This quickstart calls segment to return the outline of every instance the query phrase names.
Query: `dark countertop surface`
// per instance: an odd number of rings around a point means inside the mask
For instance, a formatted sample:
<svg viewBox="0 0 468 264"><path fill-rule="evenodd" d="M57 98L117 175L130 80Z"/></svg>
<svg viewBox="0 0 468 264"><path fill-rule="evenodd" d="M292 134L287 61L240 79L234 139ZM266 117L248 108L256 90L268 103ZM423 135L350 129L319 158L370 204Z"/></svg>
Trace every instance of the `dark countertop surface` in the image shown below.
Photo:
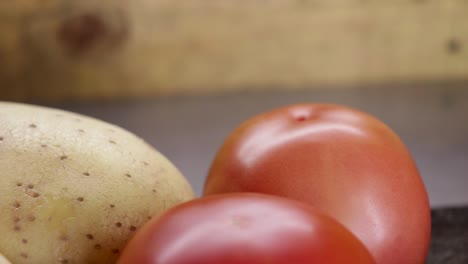
<svg viewBox="0 0 468 264"><path fill-rule="evenodd" d="M468 206L465 207L458 207L438 209L432 210L432 232L431 247L428 259L427 264L468 264Z"/></svg>

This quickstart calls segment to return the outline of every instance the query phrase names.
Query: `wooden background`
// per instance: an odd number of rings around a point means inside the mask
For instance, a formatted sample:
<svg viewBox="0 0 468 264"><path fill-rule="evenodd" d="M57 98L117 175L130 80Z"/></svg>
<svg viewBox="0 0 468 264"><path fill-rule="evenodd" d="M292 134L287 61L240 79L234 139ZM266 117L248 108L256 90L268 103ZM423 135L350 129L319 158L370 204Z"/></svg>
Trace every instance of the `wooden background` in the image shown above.
<svg viewBox="0 0 468 264"><path fill-rule="evenodd" d="M90 100L157 97L161 96L223 93L244 90L277 89L345 89L363 85L380 89L382 84L415 82L468 81L468 1L464 0L253 0L246 1L232 0L177 1L163 0L120 0L86 1L57 0L0 1L0 99L31 101Z"/></svg>

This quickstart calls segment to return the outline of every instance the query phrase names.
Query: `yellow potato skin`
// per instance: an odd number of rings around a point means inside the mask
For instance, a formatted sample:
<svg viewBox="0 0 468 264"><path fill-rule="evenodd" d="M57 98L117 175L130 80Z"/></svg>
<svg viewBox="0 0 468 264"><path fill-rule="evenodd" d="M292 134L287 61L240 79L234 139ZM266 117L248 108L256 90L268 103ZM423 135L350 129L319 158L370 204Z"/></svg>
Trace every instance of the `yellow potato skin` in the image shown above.
<svg viewBox="0 0 468 264"><path fill-rule="evenodd" d="M0 102L0 213L0 250L12 263L53 264L72 264L89 263L102 264L115 262L126 243L140 227L152 217L156 216L174 205L194 198L194 192L187 181L174 165L155 149L136 136L116 126L88 117L55 109L14 103Z"/></svg>
<svg viewBox="0 0 468 264"><path fill-rule="evenodd" d="M0 255L0 264L11 264L1 253Z"/></svg>

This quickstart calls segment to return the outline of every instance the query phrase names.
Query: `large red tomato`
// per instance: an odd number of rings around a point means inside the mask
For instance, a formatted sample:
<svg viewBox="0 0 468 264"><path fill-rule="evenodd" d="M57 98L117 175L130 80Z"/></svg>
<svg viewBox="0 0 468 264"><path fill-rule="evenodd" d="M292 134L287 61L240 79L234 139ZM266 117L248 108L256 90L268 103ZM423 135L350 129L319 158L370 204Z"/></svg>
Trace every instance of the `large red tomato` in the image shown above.
<svg viewBox="0 0 468 264"><path fill-rule="evenodd" d="M302 104L281 108L256 116L242 124L229 136L219 151L212 165L205 186L205 194L242 191L267 193L288 197L309 203L337 219L362 240L379 264L423 264L427 255L430 237L430 210L427 193L411 155L397 135L388 127L380 121L365 113L342 106L326 104Z"/></svg>
<svg viewBox="0 0 468 264"><path fill-rule="evenodd" d="M292 263L297 264L376 264L369 252L355 236L338 222L303 203L288 199L270 195L246 193L218 195L193 200L171 209L158 219L153 219L138 232L125 249L118 264L274 264Z"/></svg>

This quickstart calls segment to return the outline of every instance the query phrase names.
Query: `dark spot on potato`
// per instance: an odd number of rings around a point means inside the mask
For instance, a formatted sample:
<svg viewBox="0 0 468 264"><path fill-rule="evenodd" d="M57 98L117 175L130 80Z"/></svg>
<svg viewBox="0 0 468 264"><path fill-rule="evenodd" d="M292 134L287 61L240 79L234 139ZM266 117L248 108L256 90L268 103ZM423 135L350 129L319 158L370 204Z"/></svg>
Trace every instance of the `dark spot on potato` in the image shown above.
<svg viewBox="0 0 468 264"><path fill-rule="evenodd" d="M115 144L117 143L113 140L109 140L109 143L114 144Z"/></svg>
<svg viewBox="0 0 468 264"><path fill-rule="evenodd" d="M27 187L29 189L33 189L34 187L34 185L32 184L28 184Z"/></svg>
<svg viewBox="0 0 468 264"><path fill-rule="evenodd" d="M21 227L18 225L14 225L13 230L17 232L21 230Z"/></svg>
<svg viewBox="0 0 468 264"><path fill-rule="evenodd" d="M116 225L115 226L119 228L122 227L122 223L118 222L114 224Z"/></svg>
<svg viewBox="0 0 468 264"><path fill-rule="evenodd" d="M68 240L68 236L65 234L61 234L58 239L62 241L67 241Z"/></svg>
<svg viewBox="0 0 468 264"><path fill-rule="evenodd" d="M3 141L4 139L4 138L0 136L0 141Z"/></svg>
<svg viewBox="0 0 468 264"><path fill-rule="evenodd" d="M67 264L70 262L66 259L63 259L59 262L62 264Z"/></svg>
<svg viewBox="0 0 468 264"><path fill-rule="evenodd" d="M28 240L24 238L23 237L22 242L23 244L27 244L28 242Z"/></svg>
<svg viewBox="0 0 468 264"><path fill-rule="evenodd" d="M31 128L37 128L36 124L33 123L28 126Z"/></svg>
<svg viewBox="0 0 468 264"><path fill-rule="evenodd" d="M24 184L22 182L18 182L17 181L16 186L20 187Z"/></svg>
<svg viewBox="0 0 468 264"><path fill-rule="evenodd" d="M152 216L147 216L147 219L150 220L152 219Z"/></svg>
<svg viewBox="0 0 468 264"><path fill-rule="evenodd" d="M148 166L150 164L148 162L144 161L143 160L143 165Z"/></svg>
<svg viewBox="0 0 468 264"><path fill-rule="evenodd" d="M137 228L134 226L130 226L129 230L133 232L136 231Z"/></svg>
<svg viewBox="0 0 468 264"><path fill-rule="evenodd" d="M94 239L94 236L91 234L86 234L87 239L92 240Z"/></svg>
<svg viewBox="0 0 468 264"><path fill-rule="evenodd" d="M94 249L99 250L103 247L99 244L95 244L94 247Z"/></svg>
<svg viewBox="0 0 468 264"><path fill-rule="evenodd" d="M66 155L62 155L61 157L60 155L60 160L64 160L68 158Z"/></svg>
<svg viewBox="0 0 468 264"><path fill-rule="evenodd" d="M115 205L113 204L108 205L111 207L109 208L115 208Z"/></svg>
<svg viewBox="0 0 468 264"><path fill-rule="evenodd" d="M14 201L12 205L13 205L13 207L17 209L21 207L21 205L18 201Z"/></svg>
<svg viewBox="0 0 468 264"><path fill-rule="evenodd" d="M41 195L39 193L35 192L31 193L30 196L34 198L37 198Z"/></svg>
<svg viewBox="0 0 468 264"><path fill-rule="evenodd" d="M88 172L84 172L83 175L86 176L90 176L90 173Z"/></svg>
<svg viewBox="0 0 468 264"><path fill-rule="evenodd" d="M47 148L47 145L45 144L41 144L42 149L43 148Z"/></svg>
<svg viewBox="0 0 468 264"><path fill-rule="evenodd" d="M131 174L127 173L125 175L126 177L131 178L132 177Z"/></svg>
<svg viewBox="0 0 468 264"><path fill-rule="evenodd" d="M113 249L112 252L114 254L119 254L120 252L120 250L118 249Z"/></svg>
<svg viewBox="0 0 468 264"><path fill-rule="evenodd" d="M153 194L154 193L157 193L157 190L156 189L152 189Z"/></svg>
<svg viewBox="0 0 468 264"><path fill-rule="evenodd" d="M446 48L448 53L451 54L456 54L460 52L462 48L462 44L461 43L458 39L454 38L447 40Z"/></svg>
<svg viewBox="0 0 468 264"><path fill-rule="evenodd" d="M23 258L28 258L28 254L23 252L19 254L21 255L20 256Z"/></svg>
<svg viewBox="0 0 468 264"><path fill-rule="evenodd" d="M78 129L78 132L82 133L86 132L82 129Z"/></svg>
<svg viewBox="0 0 468 264"><path fill-rule="evenodd" d="M15 216L13 219L14 222L17 223L21 220L18 216Z"/></svg>
<svg viewBox="0 0 468 264"><path fill-rule="evenodd" d="M28 215L27 218L28 221L31 222L35 221L36 217L33 215Z"/></svg>
<svg viewBox="0 0 468 264"><path fill-rule="evenodd" d="M84 200L84 198L82 197L78 197L76 200L79 202L83 202Z"/></svg>

